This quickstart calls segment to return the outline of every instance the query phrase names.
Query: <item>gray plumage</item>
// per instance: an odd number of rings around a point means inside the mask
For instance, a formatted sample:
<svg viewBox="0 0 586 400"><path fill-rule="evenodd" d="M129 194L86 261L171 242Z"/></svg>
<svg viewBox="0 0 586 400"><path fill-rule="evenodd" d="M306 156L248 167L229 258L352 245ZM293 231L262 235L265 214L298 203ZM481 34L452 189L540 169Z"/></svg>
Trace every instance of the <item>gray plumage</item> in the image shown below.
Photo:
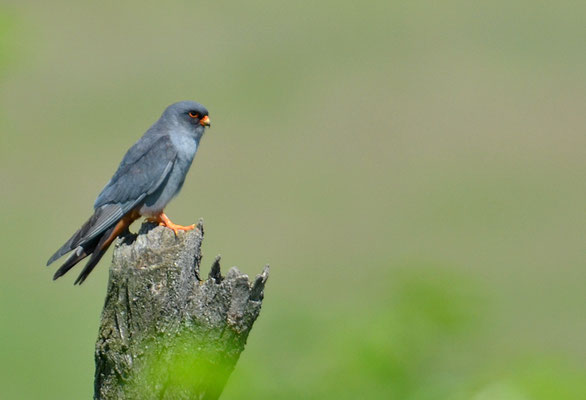
<svg viewBox="0 0 586 400"><path fill-rule="evenodd" d="M206 126L209 126L208 110L200 104L192 101L183 101L168 106L161 116L127 152L114 175L99 194L94 204L94 214L49 260L47 265L72 250L77 249L55 275L55 279L64 274L78 262L96 250L106 253L101 248L108 239L104 239L105 233L112 234L114 226L131 212L143 216L155 216L161 213L170 200L180 191L198 148ZM81 283L97 263L99 257L82 279L83 272L75 283ZM86 269L92 261L93 256Z"/></svg>

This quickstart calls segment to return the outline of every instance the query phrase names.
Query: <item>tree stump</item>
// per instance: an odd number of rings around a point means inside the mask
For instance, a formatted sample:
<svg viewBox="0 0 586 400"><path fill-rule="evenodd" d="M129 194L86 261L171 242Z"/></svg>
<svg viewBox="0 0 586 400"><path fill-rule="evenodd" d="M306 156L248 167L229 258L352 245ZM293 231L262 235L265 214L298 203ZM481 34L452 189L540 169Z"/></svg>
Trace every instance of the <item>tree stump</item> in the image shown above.
<svg viewBox="0 0 586 400"><path fill-rule="evenodd" d="M145 222L137 235L128 233L116 242L95 354L96 369L94 398L102 400L119 399L218 399L243 349L253 324L260 312L265 284L268 277L268 265L252 282L234 266L223 278L220 271L220 256L216 257L207 280L200 279L201 246L203 238L203 225L200 220L196 229L188 232L179 232L177 236L170 229Z"/></svg>

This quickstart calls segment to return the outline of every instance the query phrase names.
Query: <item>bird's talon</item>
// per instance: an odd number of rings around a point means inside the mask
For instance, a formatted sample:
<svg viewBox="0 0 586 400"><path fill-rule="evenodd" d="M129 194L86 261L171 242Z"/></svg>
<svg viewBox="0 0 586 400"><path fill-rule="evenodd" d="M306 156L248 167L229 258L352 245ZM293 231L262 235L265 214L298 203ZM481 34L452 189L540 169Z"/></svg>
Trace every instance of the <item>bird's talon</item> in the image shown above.
<svg viewBox="0 0 586 400"><path fill-rule="evenodd" d="M187 226L178 225L171 222L169 218L163 213L162 213L153 218L159 223L160 226L164 226L174 231L175 236L177 236L179 231L190 231L194 229L195 229L195 224L194 224Z"/></svg>

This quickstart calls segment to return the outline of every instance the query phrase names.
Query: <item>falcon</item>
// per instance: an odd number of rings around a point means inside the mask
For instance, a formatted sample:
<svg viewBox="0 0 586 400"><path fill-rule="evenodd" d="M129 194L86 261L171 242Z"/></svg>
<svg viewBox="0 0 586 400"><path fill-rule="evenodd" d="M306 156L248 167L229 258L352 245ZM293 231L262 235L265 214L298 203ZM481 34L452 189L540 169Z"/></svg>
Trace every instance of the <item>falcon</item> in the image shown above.
<svg viewBox="0 0 586 400"><path fill-rule="evenodd" d="M193 101L182 101L168 106L160 117L126 153L114 175L99 194L94 204L94 213L48 261L47 266L67 253L72 252L61 267L54 274L54 280L62 276L83 259L91 256L75 282L80 285L90 274L115 239L126 230L132 222L142 217L171 229L176 235L180 231L188 231L194 229L195 225L183 226L175 224L163 213L165 207L180 191L198 148L206 127L210 126L208 111L203 105Z"/></svg>

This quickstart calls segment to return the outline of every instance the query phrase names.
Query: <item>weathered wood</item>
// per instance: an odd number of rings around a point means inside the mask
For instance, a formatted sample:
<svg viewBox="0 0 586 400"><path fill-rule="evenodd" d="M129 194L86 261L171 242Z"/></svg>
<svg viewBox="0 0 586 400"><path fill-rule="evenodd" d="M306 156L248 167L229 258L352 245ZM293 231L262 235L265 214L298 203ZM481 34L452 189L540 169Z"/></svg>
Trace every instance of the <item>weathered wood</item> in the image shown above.
<svg viewBox="0 0 586 400"><path fill-rule="evenodd" d="M203 238L203 226L200 221L196 230L175 235L170 229L147 223L143 224L138 235L128 234L117 241L110 273L109 283L96 348L95 399L217 399L244 348L249 333L261 309L264 286L268 277L268 266L252 282L234 266L224 277L220 274L220 256L215 259L207 280L200 280L201 245Z"/></svg>

